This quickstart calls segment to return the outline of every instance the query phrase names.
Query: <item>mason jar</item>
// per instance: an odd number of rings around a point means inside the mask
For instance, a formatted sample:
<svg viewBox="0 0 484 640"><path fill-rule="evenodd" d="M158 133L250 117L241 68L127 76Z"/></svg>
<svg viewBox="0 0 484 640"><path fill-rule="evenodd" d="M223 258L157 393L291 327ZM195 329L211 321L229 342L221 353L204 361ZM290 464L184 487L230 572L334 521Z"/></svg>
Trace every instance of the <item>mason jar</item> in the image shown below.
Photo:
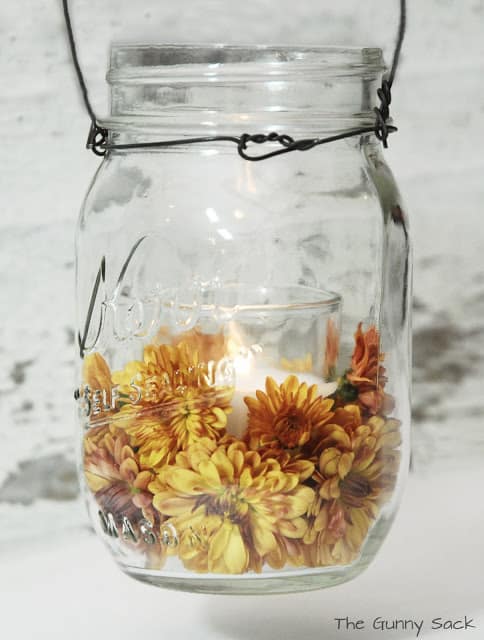
<svg viewBox="0 0 484 640"><path fill-rule="evenodd" d="M111 117L103 123L109 130L109 148L89 189L80 217L77 235L78 385L76 392L82 437L82 482L91 522L123 571L135 578L158 586L191 591L238 594L300 591L336 585L357 575L374 559L395 515L409 459L409 380L410 246L408 224L397 187L374 134L366 134L254 163L242 158L229 140L136 149L137 142L275 132L297 138L315 138L373 125L376 94L384 68L381 51L373 48L113 45L108 79L111 89ZM277 141L249 148L254 155L279 149Z"/></svg>

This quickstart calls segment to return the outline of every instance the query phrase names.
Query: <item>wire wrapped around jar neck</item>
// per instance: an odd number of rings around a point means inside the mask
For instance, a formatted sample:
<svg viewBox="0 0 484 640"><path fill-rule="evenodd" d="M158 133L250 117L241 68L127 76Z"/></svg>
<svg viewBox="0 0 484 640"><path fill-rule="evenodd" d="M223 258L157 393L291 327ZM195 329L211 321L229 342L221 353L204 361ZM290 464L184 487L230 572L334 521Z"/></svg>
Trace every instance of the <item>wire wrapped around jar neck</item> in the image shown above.
<svg viewBox="0 0 484 640"><path fill-rule="evenodd" d="M96 155L102 156L113 150L148 149L161 148L220 141L226 141L236 143L239 155L244 159L254 161L262 160L294 151L306 151L320 145L347 138L373 133L382 141L384 147L388 147L388 135L397 130L390 118L391 90L398 65L406 27L406 0L400 0L400 17L397 41L389 74L385 76L377 93L381 105L373 107L374 122L322 137L314 136L296 139L288 133L279 133L275 131L252 134L244 133L240 135L225 134L205 135L194 137L187 135L178 139L138 141L123 143L113 143L107 127L97 119L90 102L86 83L79 62L69 11L68 0L63 0L63 8L69 42L74 65L80 86L85 106L91 120L91 125L87 145ZM261 144L268 142L277 142L281 146L273 151L260 155L251 155L246 151L250 142Z"/></svg>
<svg viewBox="0 0 484 640"><path fill-rule="evenodd" d="M278 141L282 144L290 144L293 136L309 138L333 135L359 127L372 127L374 98L384 67L381 50L331 47L250 47L219 45L115 45L111 48L111 64L107 78L111 88L111 117L101 122L110 132L110 144L116 146L141 142L155 142L160 139L212 136L231 136L234 130L245 128L260 132L253 142Z"/></svg>

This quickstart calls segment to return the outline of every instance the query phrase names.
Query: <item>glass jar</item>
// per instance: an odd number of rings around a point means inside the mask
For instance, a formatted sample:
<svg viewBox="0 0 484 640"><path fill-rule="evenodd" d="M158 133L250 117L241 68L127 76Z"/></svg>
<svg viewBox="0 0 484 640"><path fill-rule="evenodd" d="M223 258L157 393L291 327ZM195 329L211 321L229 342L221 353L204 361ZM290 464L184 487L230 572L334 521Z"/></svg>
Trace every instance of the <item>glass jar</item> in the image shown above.
<svg viewBox="0 0 484 640"><path fill-rule="evenodd" d="M374 557L392 522L408 464L410 267L408 225L393 178L373 133L259 162L242 160L233 144L223 141L163 148L111 150L104 159L89 190L80 217L77 238L77 285L80 358L77 397L82 431L82 481L92 522L122 569L134 578L160 586L192 591L244 594L309 590L341 583L359 574ZM107 125L113 145L200 136L279 132L302 138L322 136L373 123L376 90L384 68L380 49L122 45L112 47L110 74L112 112ZM262 152L278 148L267 142Z"/></svg>

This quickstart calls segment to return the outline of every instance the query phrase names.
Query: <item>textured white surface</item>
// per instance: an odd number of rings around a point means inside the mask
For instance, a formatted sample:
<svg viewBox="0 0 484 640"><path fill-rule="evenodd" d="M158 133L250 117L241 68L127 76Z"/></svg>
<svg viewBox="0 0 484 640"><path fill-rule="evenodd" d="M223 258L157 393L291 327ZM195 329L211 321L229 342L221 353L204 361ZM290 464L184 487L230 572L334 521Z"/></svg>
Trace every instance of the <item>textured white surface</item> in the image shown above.
<svg viewBox="0 0 484 640"><path fill-rule="evenodd" d="M484 0L409 0L409 31L394 97L394 115L401 132L392 137L388 156L408 205L415 243L415 463L418 471L406 496L404 508L376 564L359 581L324 593L259 600L224 599L163 593L128 581L115 571L100 546L83 531L84 515L77 505L73 462L74 418L73 401L73 232L80 204L98 161L83 149L88 123L79 101L62 29L60 1L3 0L0 7L1 72L0 115L0 356L0 545L7 550L0 556L3 628L16 638L109 637L125 625L121 638L145 635L157 627L160 637L195 638L334 638L375 636L337 634L327 621L338 614L373 615L473 615L483 603L482 570L484 529L480 491L484 478L482 471L465 471L471 457L478 462L484 454L484 154ZM73 5L83 61L98 112L105 112L107 89L103 82L110 40L266 42L386 45L388 53L394 33L396 0L272 2L249 0L245 3L141 0L137 2L77 0ZM38 632L20 624L27 611ZM304 615L305 636L293 626ZM181 613L178 630L167 612Z"/></svg>
<svg viewBox="0 0 484 640"><path fill-rule="evenodd" d="M99 541L86 533L74 532L32 544L15 545L16 554L3 556L1 576L2 590L2 636L19 640L92 640L146 638L173 638L177 640L377 640L405 640L416 637L416 630L379 632L372 629L372 621L379 616L390 621L397 619L425 620L418 638L426 640L478 640L484 636L484 584L482 576L484 513L482 509L469 509L469 504L480 502L481 469L469 469L454 477L441 473L411 478L401 509L391 533L375 561L365 573L352 582L327 590L294 595L250 597L194 595L162 590L140 584L124 576L113 563ZM471 617L476 628L464 632L432 631L432 620L437 617L458 620ZM366 629L358 631L337 630L334 617L347 617L366 621Z"/></svg>

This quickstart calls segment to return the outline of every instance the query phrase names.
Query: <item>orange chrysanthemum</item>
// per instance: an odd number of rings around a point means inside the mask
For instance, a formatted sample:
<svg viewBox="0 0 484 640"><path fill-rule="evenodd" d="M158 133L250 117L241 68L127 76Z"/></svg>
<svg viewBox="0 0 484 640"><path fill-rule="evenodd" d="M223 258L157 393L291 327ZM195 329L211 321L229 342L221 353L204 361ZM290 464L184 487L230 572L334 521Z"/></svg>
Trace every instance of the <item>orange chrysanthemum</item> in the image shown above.
<svg viewBox="0 0 484 640"><path fill-rule="evenodd" d="M319 431L332 417L333 400L324 398L320 395L317 385L308 386L305 382L299 383L297 376L290 376L279 386L270 376L266 380L266 392L258 390L255 398L248 397L244 399L249 411L248 422L247 441L252 449L263 449L271 451L275 455L289 451L296 455L301 452L301 448L319 433Z"/></svg>
<svg viewBox="0 0 484 640"><path fill-rule="evenodd" d="M362 329L362 324L360 321L355 336L355 348L352 356L351 365L351 373L349 377L350 381L356 382L361 381L371 381L376 382L379 372L379 365L383 358L383 354L380 354L380 349L379 345L380 341L379 334L375 326L371 326L365 333Z"/></svg>
<svg viewBox="0 0 484 640"><path fill-rule="evenodd" d="M338 328L332 318L329 318L326 326L326 340L324 361L323 370L323 376L327 379L334 378L339 355L339 344L340 340Z"/></svg>
<svg viewBox="0 0 484 640"><path fill-rule="evenodd" d="M340 398L340 402L356 401L367 416L375 415L381 412L388 415L393 408L393 398L383 391L386 383L385 370L381 364L384 359L384 354L380 352L380 338L379 333L375 326L371 326L365 333L362 329L362 323L359 323L355 336L355 348L352 356L351 367L342 378L336 395Z"/></svg>
<svg viewBox="0 0 484 640"><path fill-rule="evenodd" d="M154 494L153 505L179 533L178 555L187 568L200 572L238 574L251 570L260 571L264 562L280 564L282 556L285 564L292 540L300 540L306 532L306 522L303 517L314 497L313 489L301 485L299 475L284 472L275 459L262 460L259 454L249 450L244 443L227 438L227 444L217 444L207 439L178 454L175 465L165 465L149 487Z"/></svg>

